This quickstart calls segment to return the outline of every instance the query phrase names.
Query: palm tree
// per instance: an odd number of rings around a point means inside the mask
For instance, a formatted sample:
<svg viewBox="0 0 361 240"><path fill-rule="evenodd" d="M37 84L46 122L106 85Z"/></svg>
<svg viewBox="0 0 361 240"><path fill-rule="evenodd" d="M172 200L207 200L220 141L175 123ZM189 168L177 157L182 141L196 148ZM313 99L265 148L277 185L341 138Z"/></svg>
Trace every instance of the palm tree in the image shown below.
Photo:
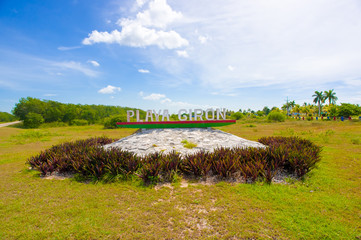
<svg viewBox="0 0 361 240"><path fill-rule="evenodd" d="M295 105L292 110L294 114L295 112L298 117L301 109L300 105L296 104Z"/></svg>
<svg viewBox="0 0 361 240"><path fill-rule="evenodd" d="M330 105L332 104L330 103L335 104L338 99L336 96L336 94L333 89L331 89L333 90L325 91L323 96L325 101L326 100L328 99L329 101L329 105Z"/></svg>
<svg viewBox="0 0 361 240"><path fill-rule="evenodd" d="M319 92L320 91L315 91L315 94L311 96L314 97L315 97L313 101L313 102L318 104L318 110L319 110L318 114L320 117L321 113L321 103L325 101L324 100L323 91Z"/></svg>

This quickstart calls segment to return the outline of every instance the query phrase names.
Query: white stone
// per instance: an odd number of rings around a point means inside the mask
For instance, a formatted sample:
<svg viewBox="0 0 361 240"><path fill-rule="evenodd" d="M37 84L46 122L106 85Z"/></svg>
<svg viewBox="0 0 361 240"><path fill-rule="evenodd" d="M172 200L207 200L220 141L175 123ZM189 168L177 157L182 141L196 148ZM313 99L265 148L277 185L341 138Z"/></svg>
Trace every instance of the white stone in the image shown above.
<svg viewBox="0 0 361 240"><path fill-rule="evenodd" d="M202 150L212 152L218 147L229 147L227 148L238 147L245 148L250 147L265 148L266 146L257 142L244 139L229 133L218 130L203 128L175 128L171 129L144 129L129 136L121 139L113 143L104 146L105 149L112 148L119 148L133 152L141 156L151 153L162 151L168 153L174 150L182 155L194 153ZM192 149L185 148L183 145L182 140L186 140L190 142L194 143L198 146Z"/></svg>

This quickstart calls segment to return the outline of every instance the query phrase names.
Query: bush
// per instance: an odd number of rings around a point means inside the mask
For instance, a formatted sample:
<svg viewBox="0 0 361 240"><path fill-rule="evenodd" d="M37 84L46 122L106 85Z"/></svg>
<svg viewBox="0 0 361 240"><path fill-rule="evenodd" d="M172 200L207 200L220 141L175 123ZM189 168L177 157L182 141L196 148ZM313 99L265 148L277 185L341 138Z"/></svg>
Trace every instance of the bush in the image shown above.
<svg viewBox="0 0 361 240"><path fill-rule="evenodd" d="M116 123L119 122L126 122L127 120L127 119L126 115L116 115L105 119L104 122L104 128L109 129L113 129L117 128L117 127Z"/></svg>
<svg viewBox="0 0 361 240"><path fill-rule="evenodd" d="M166 181L171 181L179 174L201 177L212 175L224 178L232 178L237 173L242 176L248 182L253 182L257 180L264 180L270 183L276 173L281 170L302 177L317 165L315 164L320 161L321 148L307 140L296 137L266 137L258 140L269 147L265 148L217 148L212 153L201 151L180 157L179 153L173 152L166 154L156 152L140 158L133 153L114 148L105 150L102 145L110 143L112 139L103 137L76 141L72 143L64 143L51 148L27 160L30 166L45 175L55 172L67 172L79 174L83 177L96 180L113 179L119 176L127 178L131 175L135 175L142 179L144 183L155 183L161 180Z"/></svg>
<svg viewBox="0 0 361 240"><path fill-rule="evenodd" d="M85 126L89 124L90 123L86 120L82 119L75 119L71 121L70 124L70 125L79 126Z"/></svg>
<svg viewBox="0 0 361 240"><path fill-rule="evenodd" d="M31 112L27 114L24 121L24 126L27 128L37 128L44 122L44 118L39 114Z"/></svg>
<svg viewBox="0 0 361 240"><path fill-rule="evenodd" d="M361 107L357 105L353 104L345 103L341 103L341 105L337 107L337 116L342 117L342 116L345 117L353 116L361 114Z"/></svg>
<svg viewBox="0 0 361 240"><path fill-rule="evenodd" d="M15 121L17 120L15 116L9 113L5 112L0 112L0 122L10 122Z"/></svg>
<svg viewBox="0 0 361 240"><path fill-rule="evenodd" d="M272 111L268 114L267 119L268 121L283 122L285 121L285 115L280 112L276 111L272 110L274 111Z"/></svg>
<svg viewBox="0 0 361 240"><path fill-rule="evenodd" d="M236 112L231 115L231 119L238 120L242 119L244 115L240 112Z"/></svg>
<svg viewBox="0 0 361 240"><path fill-rule="evenodd" d="M43 123L40 127L41 128L46 128L61 127L68 126L68 124L64 122L60 122L56 121L58 122Z"/></svg>

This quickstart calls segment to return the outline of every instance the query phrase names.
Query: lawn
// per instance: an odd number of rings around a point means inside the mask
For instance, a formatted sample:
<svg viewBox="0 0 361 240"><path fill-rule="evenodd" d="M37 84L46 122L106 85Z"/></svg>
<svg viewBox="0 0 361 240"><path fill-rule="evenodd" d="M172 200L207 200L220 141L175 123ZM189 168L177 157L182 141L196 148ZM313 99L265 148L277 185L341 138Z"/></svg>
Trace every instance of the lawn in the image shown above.
<svg viewBox="0 0 361 240"><path fill-rule="evenodd" d="M135 130L124 129L106 130L99 126L47 128L38 130L29 130L12 127L0 127L0 223L0 239L164 239L195 238L214 239L218 238L243 239L361 239L361 122L287 121L283 123L242 122L219 129L250 140L256 140L264 136L299 136L310 140L323 147L321 163L302 181L290 181L286 184L267 184L263 183L245 184L235 184L222 182L212 185L193 183L177 183L161 187L144 186L136 179L108 184L79 182L73 179L57 180L40 179L38 172L30 171L25 163L28 158L53 145L68 141L96 136L119 138L131 135Z"/></svg>

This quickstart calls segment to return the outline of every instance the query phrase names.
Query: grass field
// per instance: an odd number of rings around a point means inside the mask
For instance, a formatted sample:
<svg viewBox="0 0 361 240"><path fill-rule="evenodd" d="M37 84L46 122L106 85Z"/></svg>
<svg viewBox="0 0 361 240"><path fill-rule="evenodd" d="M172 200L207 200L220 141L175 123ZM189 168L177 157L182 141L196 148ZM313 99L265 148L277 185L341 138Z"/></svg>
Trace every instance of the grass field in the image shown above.
<svg viewBox="0 0 361 240"><path fill-rule="evenodd" d="M188 185L176 183L169 186L159 187L143 186L137 179L109 184L82 183L72 179L58 180L41 179L38 172L28 170L25 163L28 158L51 146L62 142L102 135L114 138L124 137L136 131L127 129L105 130L100 126L68 127L29 130L12 127L4 127L0 129L0 239L177 239L181 238L224 239L361 239L361 122L329 122L287 121L283 123L251 123L241 122L220 129L250 140L256 140L264 136L298 136L309 139L323 147L321 163L302 181L291 181L287 184L235 184L224 182L211 185L188 183Z"/></svg>

